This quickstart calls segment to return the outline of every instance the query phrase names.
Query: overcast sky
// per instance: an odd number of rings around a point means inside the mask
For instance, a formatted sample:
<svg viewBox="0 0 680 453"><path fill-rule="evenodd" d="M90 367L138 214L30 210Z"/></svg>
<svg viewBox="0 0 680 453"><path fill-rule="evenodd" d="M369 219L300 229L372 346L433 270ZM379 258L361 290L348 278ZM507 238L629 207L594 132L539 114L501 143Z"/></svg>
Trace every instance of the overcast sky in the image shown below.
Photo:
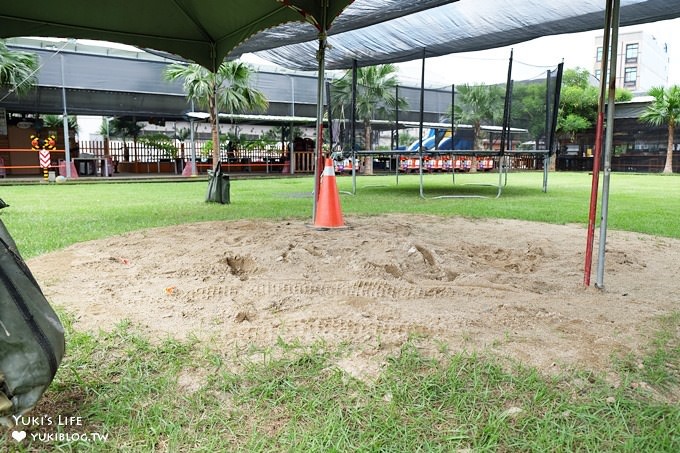
<svg viewBox="0 0 680 453"><path fill-rule="evenodd" d="M520 80L544 75L546 70L564 61L566 68L581 67L592 71L595 54L595 37L603 34L602 30L572 34L549 36L506 47L484 51L457 54L425 59L426 86L435 87L466 83L503 83L507 77L507 67L511 49L513 49L513 79ZM680 84L680 18L648 24L621 28L619 32L643 31L651 33L660 43L667 43L670 57L669 76L669 84ZM421 60L398 64L401 80L409 84L420 84Z"/></svg>

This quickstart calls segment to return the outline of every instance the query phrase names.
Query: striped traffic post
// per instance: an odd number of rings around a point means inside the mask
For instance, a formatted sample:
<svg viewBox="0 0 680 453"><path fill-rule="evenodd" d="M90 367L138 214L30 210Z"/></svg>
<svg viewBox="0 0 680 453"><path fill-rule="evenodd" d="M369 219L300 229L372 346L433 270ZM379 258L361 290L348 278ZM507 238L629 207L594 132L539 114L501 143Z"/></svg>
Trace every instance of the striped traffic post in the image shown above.
<svg viewBox="0 0 680 453"><path fill-rule="evenodd" d="M50 151L45 149L39 151L40 166L42 169L45 182L49 181L48 180L48 170L51 164L51 160Z"/></svg>

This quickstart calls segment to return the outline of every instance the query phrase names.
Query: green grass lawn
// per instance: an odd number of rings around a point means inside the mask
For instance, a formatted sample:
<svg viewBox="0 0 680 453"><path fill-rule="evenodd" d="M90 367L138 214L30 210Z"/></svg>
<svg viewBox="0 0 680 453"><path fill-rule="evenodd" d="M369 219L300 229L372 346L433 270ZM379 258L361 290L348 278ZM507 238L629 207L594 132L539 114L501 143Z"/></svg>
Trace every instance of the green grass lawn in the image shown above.
<svg viewBox="0 0 680 453"><path fill-rule="evenodd" d="M86 333L68 330L68 353L55 380L33 413L81 416L79 426L63 427L59 431L83 437L76 440L46 443L35 440L18 447L7 433L0 438L13 451L47 451L46 444L58 451L89 452L232 452L323 452L510 451L677 452L680 448L680 408L677 403L680 356L680 314L660 319L659 332L643 356L622 358L617 367L621 382L616 388L599 376L577 371L547 378L536 371L494 356L441 351L433 357L420 354L416 336L403 345L399 353L389 358L375 382L363 382L350 377L333 364L351 352L351 345L332 349L321 343L304 345L279 342L266 349L222 351L196 341L150 340L126 322L110 332ZM37 425L27 427L28 438L59 429Z"/></svg>
<svg viewBox="0 0 680 453"><path fill-rule="evenodd" d="M125 321L111 332L80 332L73 329L70 315L59 310L67 329L67 354L53 383L32 415L71 415L81 417L80 425L65 427L27 426L27 440L18 444L8 431L0 432L1 451L136 452L180 452L199 451L290 452L544 451L680 451L680 311L661 318L647 348L633 356L612 358L620 386L612 386L611 380L578 370L548 377L503 357L443 350L430 357L420 353L416 335L389 359L375 382L357 381L333 364L352 353L353 344L332 348L324 344L273 344L267 349L220 350L195 340L183 341L149 338ZM26 257L33 257L78 242L145 228L208 220L252 218L309 219L311 215L311 178L232 180L230 206L204 203L206 182L0 186L0 197L10 204L0 215ZM542 173L511 173L503 196L496 200L494 188L462 185L467 182L497 182L497 175L460 175L454 188L448 175L426 176L426 195L487 194L491 198L419 199L417 176L401 176L398 188L393 177L361 177L357 196L342 195L343 211L347 217L393 212L453 216L508 218L564 224L586 224L591 180L586 173L552 173L548 193L540 192ZM680 176L612 174L609 228L680 238ZM33 437L46 432L68 433L71 439L45 442ZM340 190L350 190L351 178L339 177Z"/></svg>
<svg viewBox="0 0 680 453"><path fill-rule="evenodd" d="M23 186L0 186L0 197L11 205L0 214L25 257L30 257L61 248L76 242L104 237L138 229L208 220L228 220L245 218L296 219L310 219L312 208L312 178L231 180L231 205L204 203L207 182L159 183L35 185ZM428 198L443 195L484 195L490 198L420 199L417 175L400 175L398 186L394 176L358 177L357 182L357 195L341 195L343 212L348 217L355 215L374 215L391 212L486 218L508 218L561 224L572 223L587 225L591 178L587 173L550 173L548 193L541 192L542 172L510 173L502 196L496 200L496 188L470 184L498 183L498 174L472 174L456 175L456 186L451 185L451 175L425 175L425 194ZM616 173L612 175L608 227L670 237L680 237L680 176L621 174ZM352 191L351 177L344 176L337 179L340 191Z"/></svg>

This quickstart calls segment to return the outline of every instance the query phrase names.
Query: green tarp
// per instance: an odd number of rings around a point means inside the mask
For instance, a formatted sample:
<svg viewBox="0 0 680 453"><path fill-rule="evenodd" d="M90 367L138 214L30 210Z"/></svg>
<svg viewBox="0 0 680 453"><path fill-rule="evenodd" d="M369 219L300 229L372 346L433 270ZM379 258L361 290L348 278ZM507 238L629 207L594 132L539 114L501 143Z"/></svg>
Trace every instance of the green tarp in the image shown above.
<svg viewBox="0 0 680 453"><path fill-rule="evenodd" d="M64 330L62 325L18 251L15 243L0 219L0 423L9 426L15 425L18 417L33 408L52 381L64 354L65 348ZM0 199L0 206L5 204Z"/></svg>

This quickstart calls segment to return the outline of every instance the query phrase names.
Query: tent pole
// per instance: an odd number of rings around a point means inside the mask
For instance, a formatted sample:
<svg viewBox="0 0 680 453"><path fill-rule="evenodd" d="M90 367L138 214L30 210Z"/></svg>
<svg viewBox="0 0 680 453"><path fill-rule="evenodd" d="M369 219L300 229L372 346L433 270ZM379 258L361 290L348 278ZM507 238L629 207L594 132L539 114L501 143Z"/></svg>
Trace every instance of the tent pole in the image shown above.
<svg viewBox="0 0 680 453"><path fill-rule="evenodd" d="M329 137L329 151L332 155L334 145L333 136L333 128L332 121L333 119L331 109L332 109L331 104L331 91L330 82L325 81L325 88L326 92L325 94L327 106L327 110L328 126L327 126Z"/></svg>
<svg viewBox="0 0 680 453"><path fill-rule="evenodd" d="M72 177L71 172L70 139L69 138L68 123L68 119L66 99L65 81L64 68L64 59L63 54L60 54L61 73L62 83L63 118L64 145L65 153L65 161L66 178L69 179Z"/></svg>
<svg viewBox="0 0 680 453"><path fill-rule="evenodd" d="M550 97L551 83L551 70L547 70L546 83L545 104L546 112L544 131L544 143L545 149L550 150L549 140L548 136L550 132L551 118ZM543 157L543 192L547 192L547 178L549 162L549 152ZM540 137L535 145L535 149L540 149Z"/></svg>
<svg viewBox="0 0 680 453"><path fill-rule="evenodd" d="M218 157L213 163L213 172L216 172L219 167L220 169L222 165L221 163L220 140L220 127L219 118L218 91L218 87L216 83L213 85L215 103L214 107L215 123L216 132L214 136L215 142L213 145L213 155ZM227 173L229 173L230 166L227 160ZM238 132L236 135L238 140ZM213 75L216 77L216 74Z"/></svg>
<svg viewBox="0 0 680 453"><path fill-rule="evenodd" d="M190 120L190 129L191 151L190 163L191 165L191 176L197 176L196 159L195 141L194 126L194 121L192 117Z"/></svg>
<svg viewBox="0 0 680 453"><path fill-rule="evenodd" d="M513 49L511 49L508 66L504 104L504 109L502 123L502 127L500 143L500 152L501 156L504 154L506 145L506 136L509 136L509 125L510 107L512 91L512 76L513 54Z"/></svg>
<svg viewBox="0 0 680 453"><path fill-rule="evenodd" d="M196 158L195 137L194 124L194 120L193 116L190 116L190 129L191 151L191 172L192 176L197 176ZM192 98L191 103L191 112L194 113L194 102Z"/></svg>
<svg viewBox="0 0 680 453"><path fill-rule="evenodd" d="M508 67L504 105L504 110L502 124L498 164L499 166L499 175L498 190L496 198L500 197L503 185L503 178L505 175L505 183L507 184L507 165L509 165L505 158L505 152L510 140L510 123L512 102L513 84L512 73L514 49L511 49L509 60Z"/></svg>
<svg viewBox="0 0 680 453"><path fill-rule="evenodd" d="M357 164L356 155L356 113L357 91L357 87L358 69L357 60L353 58L352 65L352 83L351 106L351 124L350 128L351 132L350 144L351 148L352 170L352 192L354 196L356 193L356 162Z"/></svg>
<svg viewBox="0 0 680 453"><path fill-rule="evenodd" d="M289 138L288 151L290 175L295 175L295 159L294 132L294 124L292 120L289 126L290 130L288 140ZM294 79L291 75L290 79L291 83L291 118L295 118L295 86Z"/></svg>
<svg viewBox="0 0 680 453"><path fill-rule="evenodd" d="M549 139L548 135L550 130L551 122L550 89L551 91L551 69L547 70L546 79L545 106L546 110L545 112L544 141L544 145L546 149L549 149ZM539 140L535 145L535 149L540 149L540 137Z"/></svg>
<svg viewBox="0 0 680 453"><path fill-rule="evenodd" d="M610 67L607 112L604 161L602 194L601 205L601 215L600 232L598 248L598 257L596 283L596 287L601 289L605 286L603 282L604 276L605 254L608 215L608 209L609 193L611 170L611 160L613 141L615 100L616 88L616 76L618 44L619 11L620 7L620 0L613 0L612 17L612 30Z"/></svg>
<svg viewBox="0 0 680 453"><path fill-rule="evenodd" d="M591 190L587 235L587 241L585 254L584 277L584 286L590 286L594 238L595 220L597 209L597 204L601 155L603 126L604 126L604 107L606 87L612 19L613 0L607 0L606 4L601 67L600 92L598 102L598 107L593 155L593 164Z"/></svg>
<svg viewBox="0 0 680 453"><path fill-rule="evenodd" d="M395 124L396 130L395 149L399 150L399 88L398 83L395 87ZM395 160L395 168L396 186L399 182L399 173L400 157L398 154Z"/></svg>
<svg viewBox="0 0 680 453"><path fill-rule="evenodd" d="M557 114L559 108L562 80L564 62L558 64L554 90L555 92L552 109L552 116L550 126L550 132L549 141L546 136L546 143L548 151L544 160L544 169L543 192L547 192L548 178L548 167L550 166L551 154L555 145L555 131L557 127Z"/></svg>
<svg viewBox="0 0 680 453"><path fill-rule="evenodd" d="M325 69L325 51L327 43L327 3L324 1L323 12L323 17L320 24L319 39L319 44L317 56L318 62L317 87L317 107L316 130L316 143L314 159L315 164L314 175L314 186L313 203L312 222L315 223L316 219L318 200L320 189L320 179L322 171L323 161L323 100Z"/></svg>
<svg viewBox="0 0 680 453"><path fill-rule="evenodd" d="M455 184L455 176L454 161L453 156L454 158L453 152L455 147L454 143L455 127L455 84L452 84L451 87L452 92L451 93L451 150L450 161L452 173L452 184Z"/></svg>
<svg viewBox="0 0 680 453"><path fill-rule="evenodd" d="M419 165L420 197L425 199L423 185L423 134L424 112L424 93L425 69L426 49L423 47L422 53L421 76L420 101L419 126Z"/></svg>

